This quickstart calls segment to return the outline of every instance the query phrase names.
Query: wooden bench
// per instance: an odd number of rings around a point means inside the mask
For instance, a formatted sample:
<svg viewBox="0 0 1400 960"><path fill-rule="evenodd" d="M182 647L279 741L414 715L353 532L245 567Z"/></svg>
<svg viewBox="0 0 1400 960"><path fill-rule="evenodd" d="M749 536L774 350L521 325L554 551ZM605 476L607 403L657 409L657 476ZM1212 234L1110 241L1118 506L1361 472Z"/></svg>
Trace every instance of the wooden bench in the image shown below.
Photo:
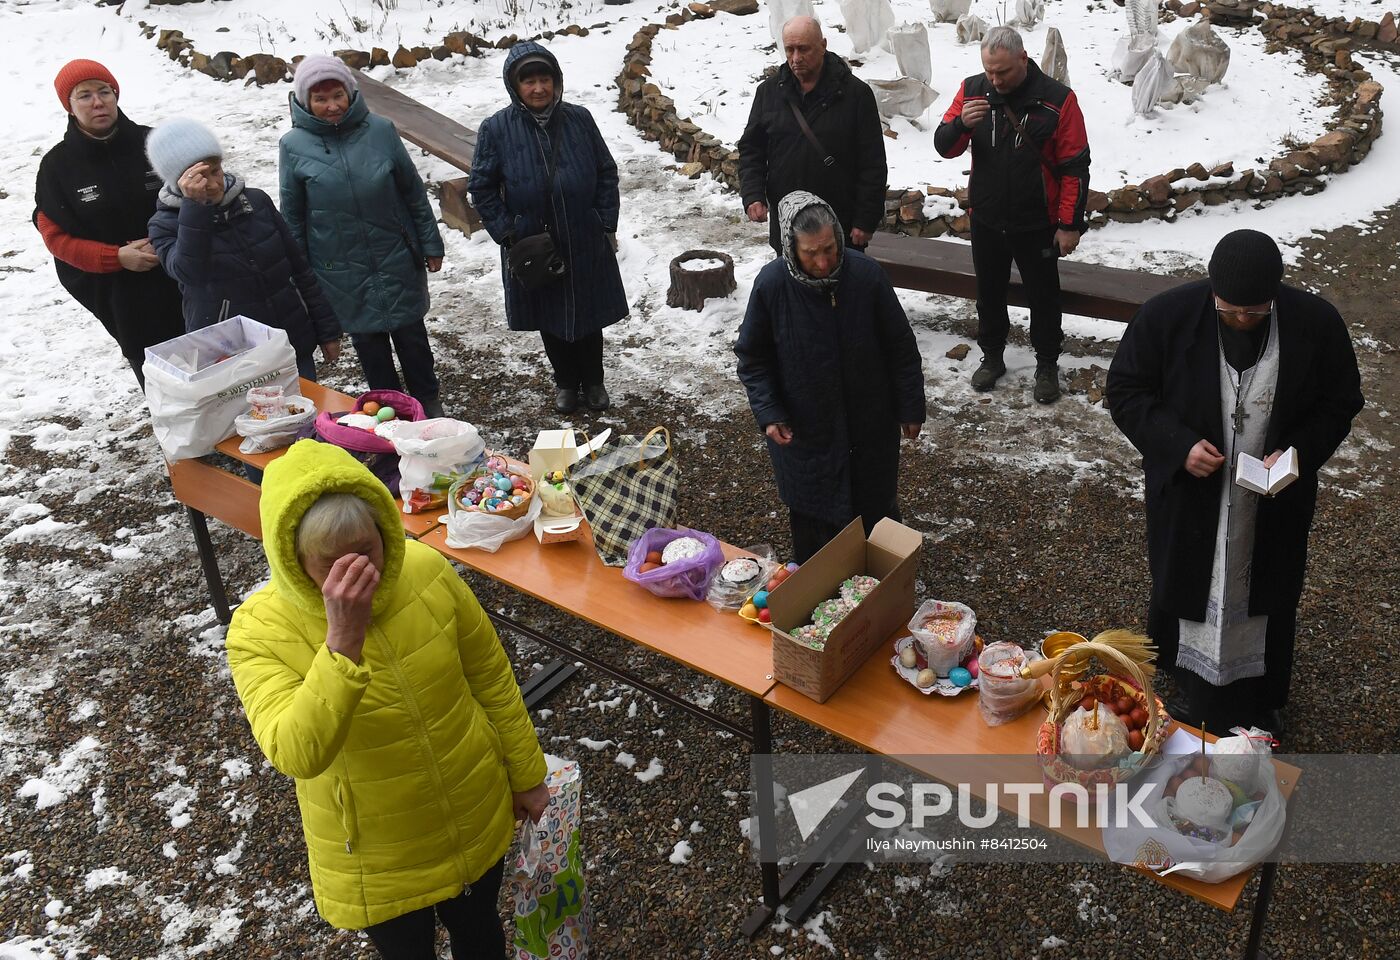
<svg viewBox="0 0 1400 960"><path fill-rule="evenodd" d="M466 173L470 172L476 144L475 131L428 107L385 84L361 73L358 79L360 93L371 111L390 120L402 138ZM481 220L469 203L466 176L440 182L440 204L444 222L468 235L482 227Z"/></svg>
<svg viewBox="0 0 1400 960"><path fill-rule="evenodd" d="M879 232L874 235L866 252L884 267L893 286L976 300L976 280L970 245L943 240L936 240ZM1069 314L1128 322L1143 302L1152 296L1184 283L1183 279L1066 260L1059 262L1062 310ZM1020 276L1013 266L1008 301L1011 305L1028 307Z"/></svg>

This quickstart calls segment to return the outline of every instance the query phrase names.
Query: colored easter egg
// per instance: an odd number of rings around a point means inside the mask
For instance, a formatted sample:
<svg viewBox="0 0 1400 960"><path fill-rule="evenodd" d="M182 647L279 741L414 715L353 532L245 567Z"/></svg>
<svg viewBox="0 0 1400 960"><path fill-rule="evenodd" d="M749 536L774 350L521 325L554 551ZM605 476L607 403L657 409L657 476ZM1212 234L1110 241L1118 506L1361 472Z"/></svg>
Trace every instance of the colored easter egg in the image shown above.
<svg viewBox="0 0 1400 960"><path fill-rule="evenodd" d="M767 590L760 590L755 593L752 598L752 602L755 607L761 610L766 608L769 594Z"/></svg>
<svg viewBox="0 0 1400 960"><path fill-rule="evenodd" d="M795 572L799 569L799 565L794 562L790 562L786 564L786 568L790 573Z"/></svg>
<svg viewBox="0 0 1400 960"><path fill-rule="evenodd" d="M969 673L972 678L977 678L979 674L980 669L978 657L975 655L970 657L964 662L963 666Z"/></svg>
<svg viewBox="0 0 1400 960"><path fill-rule="evenodd" d="M949 674L949 680L956 686L960 688L968 686L972 680L972 675L965 667L954 667Z"/></svg>
<svg viewBox="0 0 1400 960"><path fill-rule="evenodd" d="M396 419L396 412L392 406L381 406L375 416L378 421L383 422L387 422Z"/></svg>
<svg viewBox="0 0 1400 960"><path fill-rule="evenodd" d="M364 403L361 407L360 412L368 416L376 416L381 408L380 404L371 400Z"/></svg>
<svg viewBox="0 0 1400 960"><path fill-rule="evenodd" d="M741 616L749 619L753 619L757 618L758 614L757 608L751 603L746 603L741 607L740 612Z"/></svg>
<svg viewBox="0 0 1400 960"><path fill-rule="evenodd" d="M758 617L759 621L766 624L771 622L772 615L770 610L765 607L758 610Z"/></svg>
<svg viewBox="0 0 1400 960"><path fill-rule="evenodd" d="M501 491L508 491L512 489L512 486L510 480L504 477L499 477L494 482L494 486Z"/></svg>

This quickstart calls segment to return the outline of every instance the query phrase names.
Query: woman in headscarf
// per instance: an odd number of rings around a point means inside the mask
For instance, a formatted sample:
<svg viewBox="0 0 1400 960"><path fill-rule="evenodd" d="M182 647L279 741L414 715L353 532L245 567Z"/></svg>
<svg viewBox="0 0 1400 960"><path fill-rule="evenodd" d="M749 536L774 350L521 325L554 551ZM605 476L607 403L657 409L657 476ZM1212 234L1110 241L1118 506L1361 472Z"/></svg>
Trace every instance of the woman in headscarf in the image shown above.
<svg viewBox="0 0 1400 960"><path fill-rule="evenodd" d="M337 57L311 54L298 63L289 100L293 129L281 138L279 162L281 212L315 272L355 350L370 389L408 389L430 417L442 416L439 385L424 319L429 305L427 273L440 270L445 249L424 185L391 121L370 113L351 70ZM396 352L403 376L402 383L394 362Z"/></svg>
<svg viewBox="0 0 1400 960"><path fill-rule="evenodd" d="M472 202L492 238L500 244L507 317L511 330L540 332L556 385L554 410L562 415L574 412L582 400L595 412L608 409L610 401L604 385L602 329L628 315L628 306L615 254L620 201L617 168L588 110L563 101L562 71L553 55L536 42L523 42L510 48L502 75L512 103L485 120L479 128L469 186ZM512 271L512 245L536 239L548 233L558 259L555 268L533 283L522 264Z"/></svg>

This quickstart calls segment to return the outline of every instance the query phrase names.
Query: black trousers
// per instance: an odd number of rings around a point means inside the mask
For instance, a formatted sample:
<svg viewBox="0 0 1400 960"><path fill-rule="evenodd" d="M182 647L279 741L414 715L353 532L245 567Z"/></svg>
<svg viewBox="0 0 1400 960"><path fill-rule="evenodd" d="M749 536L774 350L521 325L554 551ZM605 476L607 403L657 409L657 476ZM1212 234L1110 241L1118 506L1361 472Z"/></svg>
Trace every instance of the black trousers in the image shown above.
<svg viewBox="0 0 1400 960"><path fill-rule="evenodd" d="M449 933L452 960L505 960L506 942L497 907L505 861L500 861L463 893L445 901L366 928L366 933L384 960L434 960L437 956L435 915Z"/></svg>
<svg viewBox="0 0 1400 960"><path fill-rule="evenodd" d="M421 402L438 400L440 386L434 370L434 360L424 321L419 320L385 333L351 335L352 344L357 354L370 389L402 390L406 381L408 394ZM396 353L403 373L402 382L394 362Z"/></svg>
<svg viewBox="0 0 1400 960"><path fill-rule="evenodd" d="M982 225L974 218L972 222L972 250L977 290L978 344L985 357L1000 357L1006 344L1010 325L1006 303L1013 260L1020 273L1030 309L1030 338L1038 363L1056 363L1060 353L1062 337L1062 320L1057 257L1055 253L1053 228L1023 233L1008 234Z"/></svg>
<svg viewBox="0 0 1400 960"><path fill-rule="evenodd" d="M1287 704L1294 654L1296 626L1296 607L1279 614L1269 613L1265 642L1265 675L1258 677L1244 678L1222 686L1212 684L1195 673L1175 666L1179 647L1179 618L1152 604L1149 610L1148 632L1158 649L1158 667L1171 670L1181 701L1189 716L1174 718L1195 726L1205 726L1212 734L1225 735L1232 727L1257 725L1266 729L1270 726L1263 719L1265 711L1282 709Z"/></svg>
<svg viewBox="0 0 1400 960"><path fill-rule="evenodd" d="M576 341L569 341L544 331L541 335L546 354L552 366L556 386L563 388L585 388L602 384L604 380L602 355L603 351L603 335L601 330Z"/></svg>

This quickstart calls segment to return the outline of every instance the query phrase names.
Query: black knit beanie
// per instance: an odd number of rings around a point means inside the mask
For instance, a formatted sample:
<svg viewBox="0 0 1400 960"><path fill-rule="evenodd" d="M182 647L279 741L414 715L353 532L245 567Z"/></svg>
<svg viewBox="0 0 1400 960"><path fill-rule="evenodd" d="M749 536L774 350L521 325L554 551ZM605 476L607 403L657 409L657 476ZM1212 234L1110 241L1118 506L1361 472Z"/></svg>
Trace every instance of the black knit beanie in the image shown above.
<svg viewBox="0 0 1400 960"><path fill-rule="evenodd" d="M1283 265L1280 251L1275 241L1260 231L1241 229L1227 234L1217 243L1210 260L1208 270L1213 292L1222 301L1237 306L1250 306L1268 303L1276 298L1283 274Z"/></svg>

